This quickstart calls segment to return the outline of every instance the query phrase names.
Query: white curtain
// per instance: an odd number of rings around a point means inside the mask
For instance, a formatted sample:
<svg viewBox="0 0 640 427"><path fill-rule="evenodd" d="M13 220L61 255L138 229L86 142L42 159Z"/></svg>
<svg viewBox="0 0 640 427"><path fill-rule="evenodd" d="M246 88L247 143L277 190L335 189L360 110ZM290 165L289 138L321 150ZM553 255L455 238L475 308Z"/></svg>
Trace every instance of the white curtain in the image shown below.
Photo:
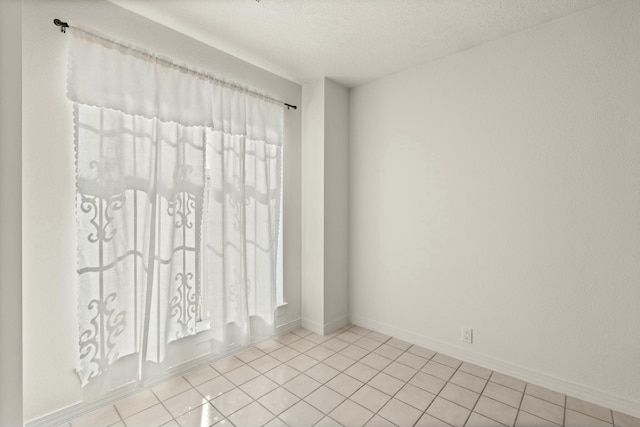
<svg viewBox="0 0 640 427"><path fill-rule="evenodd" d="M78 374L84 386L93 378L118 377L113 386L134 373L138 379L145 363L162 363L169 344L199 332L210 337L213 351L223 351L230 343L247 344L253 336L269 335L273 331L275 302L281 192L283 107L231 84L177 67L168 61L78 29L70 29L68 96L74 103L74 112L77 176L79 360Z"/></svg>

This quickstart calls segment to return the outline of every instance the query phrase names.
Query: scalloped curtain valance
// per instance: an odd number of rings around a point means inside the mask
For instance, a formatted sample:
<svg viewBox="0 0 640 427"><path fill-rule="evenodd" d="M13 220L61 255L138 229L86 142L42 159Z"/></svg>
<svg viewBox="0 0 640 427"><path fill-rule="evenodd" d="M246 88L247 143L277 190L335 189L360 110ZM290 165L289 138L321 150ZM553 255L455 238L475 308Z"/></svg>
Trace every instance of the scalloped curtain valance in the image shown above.
<svg viewBox="0 0 640 427"><path fill-rule="evenodd" d="M203 126L232 135L244 135L248 139L265 142L269 144L282 145L283 137L282 132L283 106L266 97L261 97L248 90L200 72L190 71L166 59L142 51L77 28L69 28L71 37L69 54L67 92L68 99L81 104L118 110L127 114L158 119L165 122L175 122L184 126Z"/></svg>

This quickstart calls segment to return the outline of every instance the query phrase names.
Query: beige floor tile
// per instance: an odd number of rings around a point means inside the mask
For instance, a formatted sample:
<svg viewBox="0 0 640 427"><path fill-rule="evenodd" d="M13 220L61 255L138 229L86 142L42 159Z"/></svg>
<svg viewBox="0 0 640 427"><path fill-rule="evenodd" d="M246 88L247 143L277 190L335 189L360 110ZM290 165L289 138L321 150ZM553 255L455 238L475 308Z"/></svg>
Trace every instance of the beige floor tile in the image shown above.
<svg viewBox="0 0 640 427"><path fill-rule="evenodd" d="M348 331L347 331L337 335L336 338L349 343L353 343L362 338L362 336Z"/></svg>
<svg viewBox="0 0 640 427"><path fill-rule="evenodd" d="M196 390L205 397L210 400L222 394L227 392L235 387L232 383L223 376L219 376L200 385L196 387Z"/></svg>
<svg viewBox="0 0 640 427"><path fill-rule="evenodd" d="M126 427L123 421L119 421L115 423L108 426L109 427ZM64 424L66 425L58 426L59 427L67 427L71 425L69 424ZM179 427L178 425L177 427Z"/></svg>
<svg viewBox="0 0 640 427"><path fill-rule="evenodd" d="M413 345L406 351L409 353L429 360L434 356L438 353L423 347L417 345Z"/></svg>
<svg viewBox="0 0 640 427"><path fill-rule="evenodd" d="M254 399L258 399L267 393L277 388L278 388L278 384L265 376L261 375L247 382L240 386L240 388Z"/></svg>
<svg viewBox="0 0 640 427"><path fill-rule="evenodd" d="M469 410L453 403L439 397L436 398L427 410L426 413L445 422L450 425L456 427L462 427L466 421L470 413Z"/></svg>
<svg viewBox="0 0 640 427"><path fill-rule="evenodd" d="M565 407L565 395L542 387L537 386L533 384L527 384L525 391L526 394L530 395L535 397L555 404L561 406Z"/></svg>
<svg viewBox="0 0 640 427"><path fill-rule="evenodd" d="M480 395L479 394L467 389L451 383L447 383L440 393L439 396L468 409L472 409L478 400Z"/></svg>
<svg viewBox="0 0 640 427"><path fill-rule="evenodd" d="M493 399L509 405L516 408L519 408L521 402L524 394L518 391L501 385L493 382L489 382L486 386L483 391L483 395L484 395Z"/></svg>
<svg viewBox="0 0 640 427"><path fill-rule="evenodd" d="M604 421L569 409L567 409L565 416L565 427L612 427L613 424Z"/></svg>
<svg viewBox="0 0 640 427"><path fill-rule="evenodd" d="M304 338L306 339L317 344L320 344L333 338L332 336L324 335L320 335L313 333Z"/></svg>
<svg viewBox="0 0 640 427"><path fill-rule="evenodd" d="M170 420L170 421L166 423L161 425L160 427L180 427L176 420Z"/></svg>
<svg viewBox="0 0 640 427"><path fill-rule="evenodd" d="M424 412L427 408L435 398L435 395L415 386L409 384L405 384L397 393L394 397Z"/></svg>
<svg viewBox="0 0 640 427"><path fill-rule="evenodd" d="M310 357L318 361L323 361L328 358L337 353L332 350L327 348L321 345L319 345L307 351L305 354Z"/></svg>
<svg viewBox="0 0 640 427"><path fill-rule="evenodd" d="M373 412L378 412L392 397L368 385L364 385L351 396L350 399Z"/></svg>
<svg viewBox="0 0 640 427"><path fill-rule="evenodd" d="M290 344L289 343L289 347L294 349L295 350L300 352L303 353L309 350L317 345L317 344L305 339L301 339L294 342Z"/></svg>
<svg viewBox="0 0 640 427"><path fill-rule="evenodd" d="M518 391L523 392L525 388L526 384L524 381L516 379L516 378L496 372L493 372L492 376L490 377L490 381L509 387Z"/></svg>
<svg viewBox="0 0 640 427"><path fill-rule="evenodd" d="M512 426L515 421L517 413L517 409L489 398L482 396L478 401L473 411L478 413L508 426Z"/></svg>
<svg viewBox="0 0 640 427"><path fill-rule="evenodd" d="M576 398L568 397L566 403L567 408L604 421L609 423L613 422L611 410L598 405L593 404Z"/></svg>
<svg viewBox="0 0 640 427"><path fill-rule="evenodd" d="M375 415L372 419L368 421L365 427L397 427L396 425L378 415Z"/></svg>
<svg viewBox="0 0 640 427"><path fill-rule="evenodd" d="M348 342L341 340L337 338L333 338L321 344L325 347L336 352L337 352L345 348L350 345Z"/></svg>
<svg viewBox="0 0 640 427"><path fill-rule="evenodd" d="M280 387L268 393L257 401L275 415L278 415L288 409L300 400L296 395L281 387Z"/></svg>
<svg viewBox="0 0 640 427"><path fill-rule="evenodd" d="M210 403L206 403L176 418L177 423L182 427L209 427L223 420L224 419L223 415L214 408Z"/></svg>
<svg viewBox="0 0 640 427"><path fill-rule="evenodd" d="M420 370L423 372L442 379L446 381L450 380L456 370L455 369L431 360Z"/></svg>
<svg viewBox="0 0 640 427"><path fill-rule="evenodd" d="M316 424L315 425L314 427L343 427L341 424L327 416L326 416Z"/></svg>
<svg viewBox="0 0 640 427"><path fill-rule="evenodd" d="M253 402L231 415L229 419L235 426L250 427L261 427L275 417L257 402Z"/></svg>
<svg viewBox="0 0 640 427"><path fill-rule="evenodd" d="M299 328L294 331L291 331L291 333L303 338L312 334L312 333L314 333L309 330L304 328Z"/></svg>
<svg viewBox="0 0 640 427"><path fill-rule="evenodd" d="M288 382L282 386L300 398L304 398L312 392L320 387L321 385L320 383L309 377L304 374L301 374Z"/></svg>
<svg viewBox="0 0 640 427"><path fill-rule="evenodd" d="M373 417L374 413L350 400L346 400L329 414L329 416L345 426L354 427L363 426Z"/></svg>
<svg viewBox="0 0 640 427"><path fill-rule="evenodd" d="M388 365L383 371L385 373L401 380L405 382L409 381L418 371L418 370L410 367L396 361Z"/></svg>
<svg viewBox="0 0 640 427"><path fill-rule="evenodd" d="M312 426L318 422L324 417L323 413L319 411L308 403L304 401L300 401L281 414L280 417L287 425L291 426L308 427Z"/></svg>
<svg viewBox="0 0 640 427"><path fill-rule="evenodd" d="M564 417L564 408L562 407L538 398L525 394L519 410L527 412L536 416L547 420L559 425L562 425Z"/></svg>
<svg viewBox="0 0 640 427"><path fill-rule="evenodd" d="M394 360L401 355L404 351L392 346L387 344L384 344L374 350L374 353L378 354L391 360Z"/></svg>
<svg viewBox="0 0 640 427"><path fill-rule="evenodd" d="M492 371L488 369L481 367L477 365L466 362L463 362L459 369L461 371L472 374L479 377L487 380L490 378Z"/></svg>
<svg viewBox="0 0 640 427"><path fill-rule="evenodd" d="M438 353L430 360L450 367L456 369L462 364L462 361L452 357L444 355L445 354Z"/></svg>
<svg viewBox="0 0 640 427"><path fill-rule="evenodd" d="M423 372L418 372L408 383L416 386L424 390L437 395L442 389L446 383L446 381Z"/></svg>
<svg viewBox="0 0 640 427"><path fill-rule="evenodd" d="M616 427L640 427L640 418L633 417L629 415L615 411L613 411L614 423Z"/></svg>
<svg viewBox="0 0 640 427"><path fill-rule="evenodd" d="M397 399L393 398L377 413L377 414L399 426L412 426L421 416L423 412Z"/></svg>
<svg viewBox="0 0 640 427"><path fill-rule="evenodd" d="M375 340L365 337L360 338L362 339L357 340L354 344L370 352L374 350L379 347L381 343Z"/></svg>
<svg viewBox="0 0 640 427"><path fill-rule="evenodd" d="M299 336L300 337L305 337L313 333L307 329L303 328L299 328L293 331L292 332L292 333Z"/></svg>
<svg viewBox="0 0 640 427"><path fill-rule="evenodd" d="M451 427L451 425L444 422L425 412L415 425L415 427Z"/></svg>
<svg viewBox="0 0 640 427"><path fill-rule="evenodd" d="M326 386L339 393L346 397L348 397L361 387L362 387L363 383L343 373L341 373L326 383Z"/></svg>
<svg viewBox="0 0 640 427"><path fill-rule="evenodd" d="M373 368L362 363L357 362L345 370L344 373L364 383L368 382L372 378L379 373L379 370Z"/></svg>
<svg viewBox="0 0 640 427"><path fill-rule="evenodd" d="M279 418L275 418L272 420L263 426L265 427L289 427L286 423Z"/></svg>
<svg viewBox="0 0 640 427"><path fill-rule="evenodd" d="M238 353L234 355L243 362L248 363L261 357L265 355L265 353L255 347L251 347L247 349Z"/></svg>
<svg viewBox="0 0 640 427"><path fill-rule="evenodd" d="M211 400L210 403L222 414L227 417L242 408L253 402L253 399L239 388L235 388Z"/></svg>
<svg viewBox="0 0 640 427"><path fill-rule="evenodd" d="M373 387L391 396L398 392L406 383L396 378L384 373L380 373L370 380L368 384Z"/></svg>
<svg viewBox="0 0 640 427"><path fill-rule="evenodd" d="M357 361L361 359L369 353L368 351L362 348L352 344L345 348L339 352L341 354Z"/></svg>
<svg viewBox="0 0 640 427"><path fill-rule="evenodd" d="M297 335L292 333L288 333L277 337L274 337L275 340L285 345L287 345L291 343L300 339L301 338Z"/></svg>
<svg viewBox="0 0 640 427"><path fill-rule="evenodd" d="M160 404L158 404L134 415L125 419L125 425L128 427L158 427L172 420L172 417L168 411Z"/></svg>
<svg viewBox="0 0 640 427"><path fill-rule="evenodd" d="M230 356L223 359L218 360L212 363L211 365L214 369L222 374L224 374L239 367L245 364L234 356Z"/></svg>
<svg viewBox="0 0 640 427"><path fill-rule="evenodd" d="M389 345L397 348L401 350L405 351L413 345L405 341L396 338L392 338L385 343Z"/></svg>
<svg viewBox="0 0 640 427"><path fill-rule="evenodd" d="M281 362L269 355L265 355L253 361L249 364L252 368L263 374L281 364Z"/></svg>
<svg viewBox="0 0 640 427"><path fill-rule="evenodd" d="M277 359L281 362L286 362L300 354L301 353L287 346L284 346L270 353L271 356Z"/></svg>
<svg viewBox="0 0 640 427"><path fill-rule="evenodd" d="M254 378L260 375L260 373L246 364L240 367L228 372L224 375L227 379L237 386L241 385Z"/></svg>
<svg viewBox="0 0 640 427"><path fill-rule="evenodd" d="M487 380L465 372L457 371L451 379L451 382L455 384L463 387L473 391L477 393L481 393L487 383Z"/></svg>
<svg viewBox="0 0 640 427"><path fill-rule="evenodd" d="M190 384L182 377L177 377L157 385L151 388L153 392L161 402L173 396L188 390L192 388Z"/></svg>
<svg viewBox="0 0 640 427"><path fill-rule="evenodd" d="M408 352L405 352L396 359L396 362L398 362L417 370L420 370L429 360L426 358L418 356Z"/></svg>
<svg viewBox="0 0 640 427"><path fill-rule="evenodd" d="M118 401L115 405L121 417L126 418L140 412L145 409L160 403L160 402L151 390L145 390L129 397Z"/></svg>
<svg viewBox="0 0 640 427"><path fill-rule="evenodd" d="M389 340L391 337L387 335L377 332L373 331L367 335L367 337L383 343Z"/></svg>
<svg viewBox="0 0 640 427"><path fill-rule="evenodd" d="M199 392L194 389L190 389L186 391L170 398L164 401L163 404L170 413L175 418L200 406L207 402L207 399L202 396Z"/></svg>
<svg viewBox="0 0 640 427"><path fill-rule="evenodd" d="M375 353L371 353L361 359L360 362L380 371L390 364L393 361Z"/></svg>
<svg viewBox="0 0 640 427"><path fill-rule="evenodd" d="M557 427L557 425L547 420L540 418L528 413L521 410L517 416L515 427Z"/></svg>
<svg viewBox="0 0 640 427"><path fill-rule="evenodd" d="M205 365L190 371L183 376L192 386L196 386L201 384L220 375L215 369L208 365Z"/></svg>
<svg viewBox="0 0 640 427"><path fill-rule="evenodd" d="M366 335L372 332L371 330L360 326L354 325L348 330L351 332L356 333L362 335Z"/></svg>
<svg viewBox="0 0 640 427"><path fill-rule="evenodd" d="M313 406L324 414L328 414L336 407L345 400L345 397L325 386L322 386L313 392L304 399L305 401Z"/></svg>
<svg viewBox="0 0 640 427"><path fill-rule="evenodd" d="M472 412L464 427L505 427L504 425L496 421L474 412Z"/></svg>
<svg viewBox="0 0 640 427"><path fill-rule="evenodd" d="M289 366L301 372L303 372L315 365L319 363L318 361L304 354L300 354L287 362L285 363Z"/></svg>
<svg viewBox="0 0 640 427"><path fill-rule="evenodd" d="M324 360L323 363L339 371L343 371L355 363L355 360L348 357L344 356L339 353L335 353L329 357Z"/></svg>
<svg viewBox="0 0 640 427"><path fill-rule="evenodd" d="M93 411L87 414L77 418L70 423L72 427L106 427L121 420L121 419L113 405L109 405Z"/></svg>
<svg viewBox="0 0 640 427"><path fill-rule="evenodd" d="M324 363L320 362L306 371L305 374L310 377L323 384L325 383L337 375L338 375L339 371L331 367Z"/></svg>
<svg viewBox="0 0 640 427"><path fill-rule="evenodd" d="M280 365L264 374L267 377L280 385L284 384L299 375L300 375L300 372L286 365Z"/></svg>
<svg viewBox="0 0 640 427"><path fill-rule="evenodd" d="M264 352L265 353L270 353L284 346L285 345L273 339L269 339L255 345L255 347Z"/></svg>

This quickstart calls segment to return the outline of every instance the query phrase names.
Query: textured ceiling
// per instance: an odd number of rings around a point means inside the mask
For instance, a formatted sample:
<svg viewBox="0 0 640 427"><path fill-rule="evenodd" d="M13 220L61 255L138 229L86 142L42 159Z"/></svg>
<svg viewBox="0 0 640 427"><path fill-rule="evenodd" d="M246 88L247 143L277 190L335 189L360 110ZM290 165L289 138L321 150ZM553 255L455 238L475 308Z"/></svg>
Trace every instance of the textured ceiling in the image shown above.
<svg viewBox="0 0 640 427"><path fill-rule="evenodd" d="M109 0L114 3L268 70L300 83L324 76L329 77L350 87L493 40L519 32L606 1L602 0L260 0L118 0Z"/></svg>

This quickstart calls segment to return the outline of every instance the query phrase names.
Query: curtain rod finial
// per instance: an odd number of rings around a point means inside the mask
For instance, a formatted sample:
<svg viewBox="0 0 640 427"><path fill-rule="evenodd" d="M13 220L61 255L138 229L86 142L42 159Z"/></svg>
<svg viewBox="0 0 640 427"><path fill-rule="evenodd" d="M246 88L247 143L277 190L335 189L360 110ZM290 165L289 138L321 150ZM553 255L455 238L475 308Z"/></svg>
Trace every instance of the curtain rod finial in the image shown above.
<svg viewBox="0 0 640 427"><path fill-rule="evenodd" d="M61 32L66 33L66 28L70 27L69 26L68 23L62 21L56 18L53 21L54 25L59 26L61 30Z"/></svg>

